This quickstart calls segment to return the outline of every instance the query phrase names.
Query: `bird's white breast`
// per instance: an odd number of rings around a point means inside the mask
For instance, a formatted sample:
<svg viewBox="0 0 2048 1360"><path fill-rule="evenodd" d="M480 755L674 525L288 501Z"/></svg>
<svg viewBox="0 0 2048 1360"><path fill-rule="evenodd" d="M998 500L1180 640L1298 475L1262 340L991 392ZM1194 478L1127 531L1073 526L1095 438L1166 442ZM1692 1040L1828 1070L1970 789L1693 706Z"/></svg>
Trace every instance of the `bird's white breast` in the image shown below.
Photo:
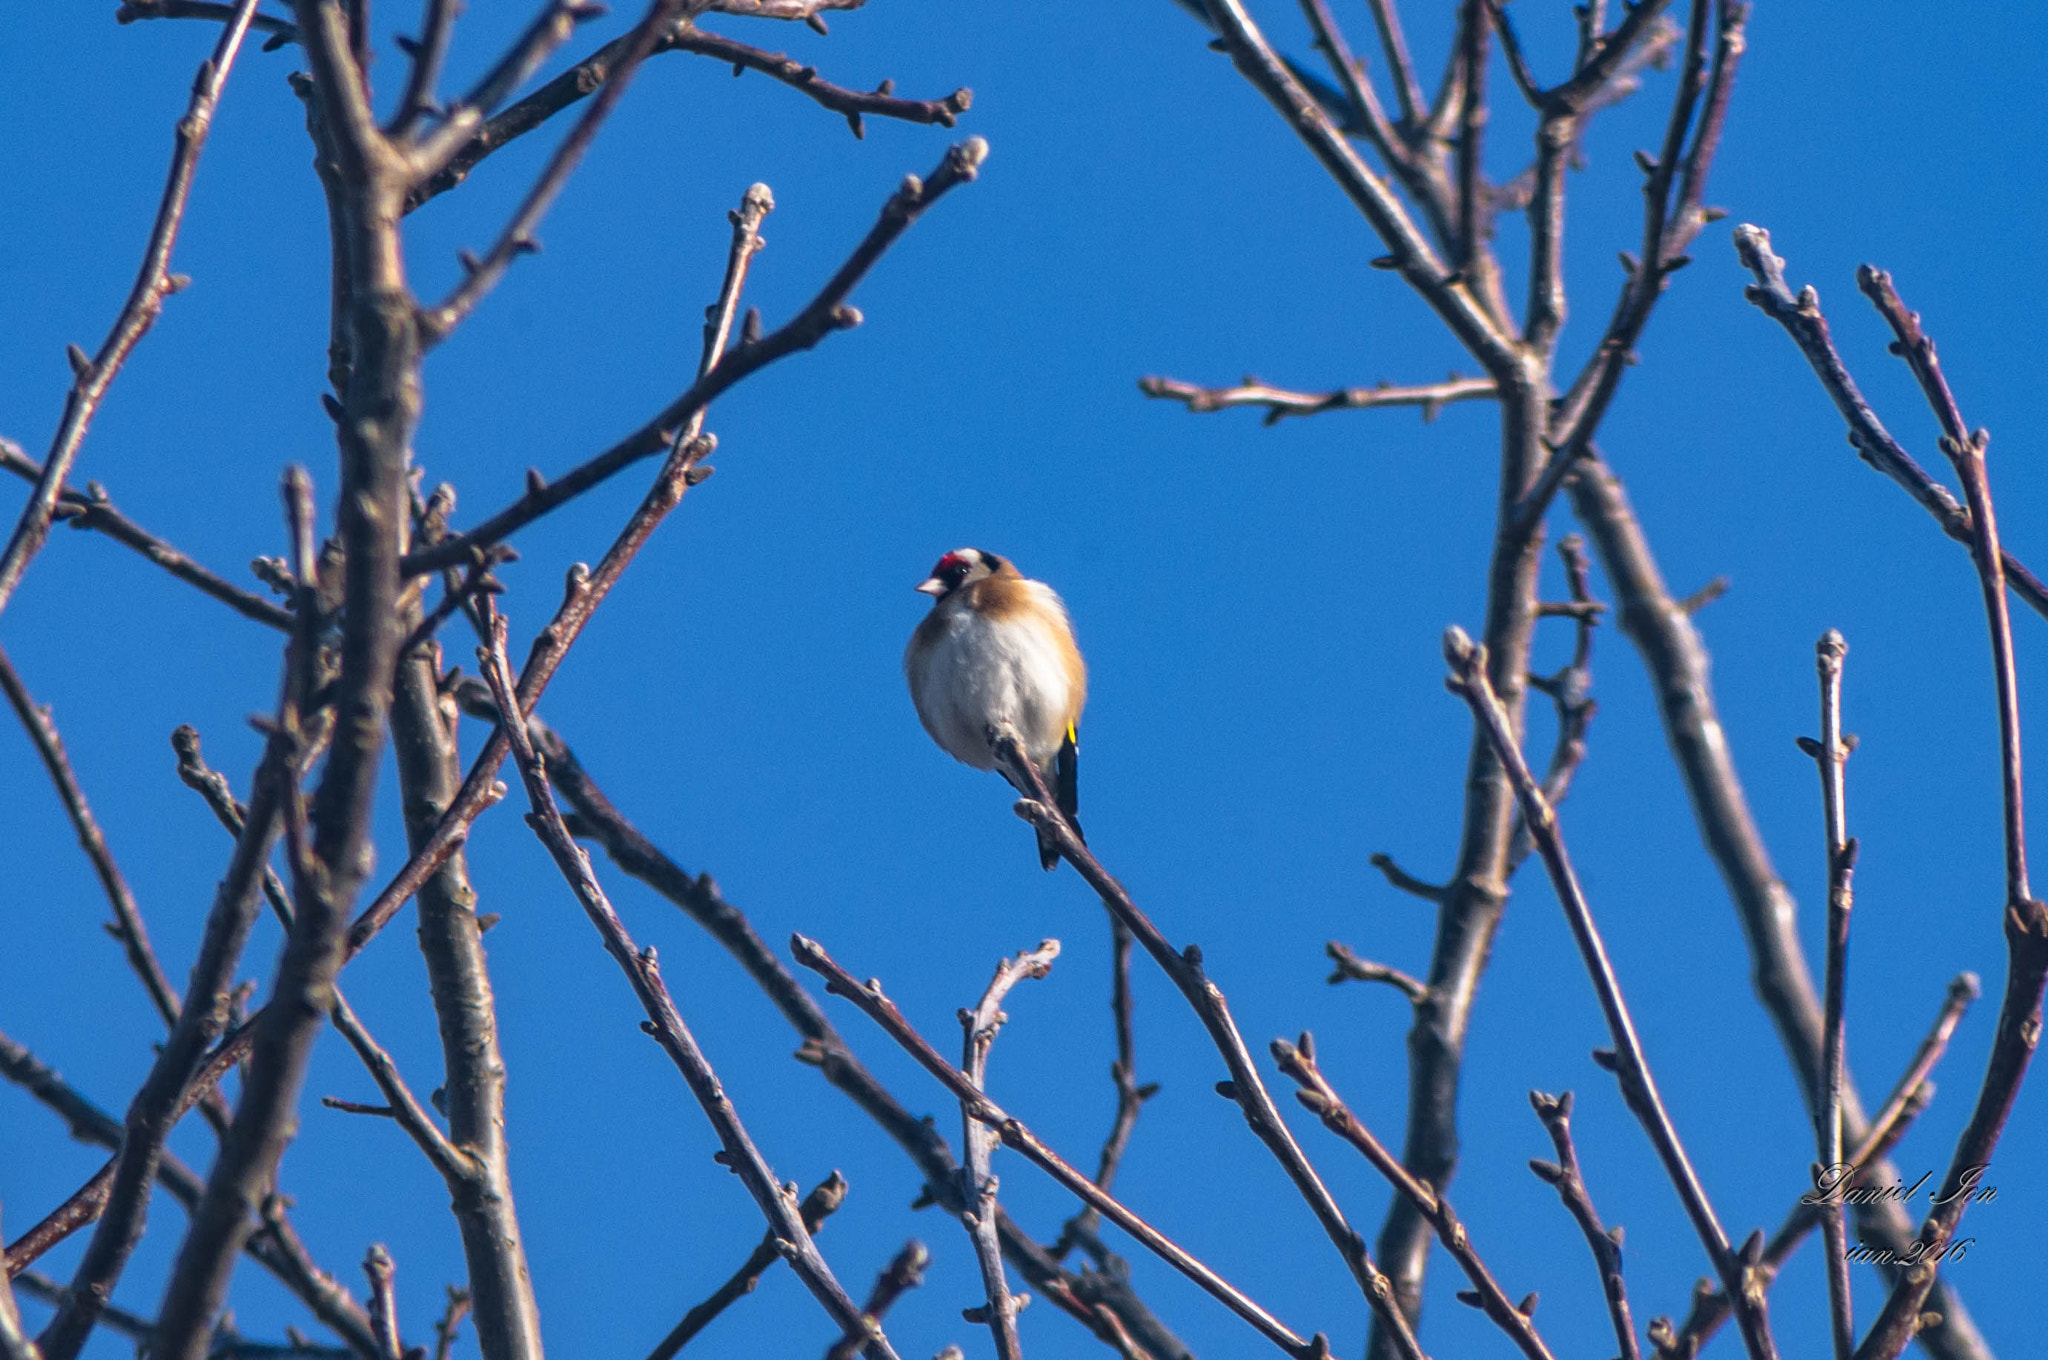
<svg viewBox="0 0 2048 1360"><path fill-rule="evenodd" d="M1020 732L1032 763L1045 768L1059 750L1072 697L1069 677L1059 640L1050 624L1027 613L996 621L950 600L934 610L932 641L922 648L915 637L904 661L915 706L928 733L948 754L977 769L994 769L985 734L990 723L1009 722ZM1036 581L1026 583L1050 618L1064 621L1064 607L1051 589Z"/></svg>

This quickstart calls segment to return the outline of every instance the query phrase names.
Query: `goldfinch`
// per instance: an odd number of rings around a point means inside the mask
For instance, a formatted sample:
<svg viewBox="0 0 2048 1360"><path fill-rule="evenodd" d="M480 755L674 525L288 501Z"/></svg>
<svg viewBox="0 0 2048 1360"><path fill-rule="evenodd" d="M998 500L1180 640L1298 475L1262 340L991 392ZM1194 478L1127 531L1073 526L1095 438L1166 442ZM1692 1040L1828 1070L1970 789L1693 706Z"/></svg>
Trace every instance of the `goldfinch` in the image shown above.
<svg viewBox="0 0 2048 1360"><path fill-rule="evenodd" d="M1077 726L1086 698L1086 671L1063 601L1047 584L1024 578L1008 560L976 548L962 548L944 555L915 589L936 599L930 612L913 633L903 659L912 700L924 728L944 752L975 769L998 769L987 736L991 724L1009 723L1021 737L1025 751L1077 832ZM1041 866L1050 871L1060 855L1042 831L1038 837Z"/></svg>

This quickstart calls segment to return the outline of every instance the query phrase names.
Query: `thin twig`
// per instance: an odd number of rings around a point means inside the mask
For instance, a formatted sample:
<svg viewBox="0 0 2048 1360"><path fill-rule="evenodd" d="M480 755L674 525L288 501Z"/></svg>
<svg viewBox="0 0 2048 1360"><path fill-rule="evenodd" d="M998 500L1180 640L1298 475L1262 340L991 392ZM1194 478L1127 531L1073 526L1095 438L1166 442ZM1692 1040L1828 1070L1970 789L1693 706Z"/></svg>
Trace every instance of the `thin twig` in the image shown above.
<svg viewBox="0 0 2048 1360"><path fill-rule="evenodd" d="M1431 1225L1441 1242L1474 1286L1472 1302L1531 1360L1555 1360L1536 1330L1527 1311L1510 1301L1471 1243L1465 1228L1442 1193L1409 1172L1375 1137L1342 1100L1315 1063L1313 1037L1305 1030L1294 1044L1275 1039L1270 1048L1281 1071L1300 1084L1295 1097L1329 1129L1361 1152L1399 1194L1408 1199Z"/></svg>
<svg viewBox="0 0 2048 1360"><path fill-rule="evenodd" d="M1855 1355L1857 1360L1893 1360L1922 1328L1923 1305L1979 1178L1991 1160L2038 1045L2048 981L2048 905L2031 897L2026 856L2019 702L2003 558L1985 461L1990 436L1982 429L1968 430L1940 371L1933 345L1881 270L1862 270L1862 285L1898 338L1894 350L1909 364L1944 430L1941 445L1961 480L1970 513L1973 556L1978 573L1990 637L2000 731L2001 803L2005 850L2005 899L2002 912L2008 948L2008 980L1987 1068L1978 1097L1920 1235L1925 1251L1902 1275Z"/></svg>
<svg viewBox="0 0 2048 1360"><path fill-rule="evenodd" d="M1816 1123L1820 1167L1833 1168L1843 1161L1842 1103L1845 1078L1846 974L1857 842L1847 835L1845 767L1851 748L1841 730L1842 672L1848 646L1838 631L1830 629L1816 647L1821 699L1820 738L1810 750L1821 776L1828 891L1827 944L1824 989L1823 1074ZM1842 1204L1837 1199L1821 1208L1832 1338L1836 1360L1849 1360L1855 1345L1854 1318L1847 1254L1848 1240Z"/></svg>
<svg viewBox="0 0 2048 1360"><path fill-rule="evenodd" d="M862 1309L863 1321L878 1326L888 1311L903 1294L923 1283L924 1273L930 1262L929 1252L922 1243L912 1239L897 1253L879 1274ZM865 1331L843 1336L825 1352L825 1360L852 1360L860 1352Z"/></svg>
<svg viewBox="0 0 2048 1360"><path fill-rule="evenodd" d="M291 613L272 602L232 584L197 563L159 537L149 533L117 510L97 483L88 483L88 491L81 492L67 484L60 487L53 520L68 523L75 529L97 531L130 548L244 616L282 631L289 631L292 625ZM39 480L43 468L12 442L0 437L0 468L32 483Z"/></svg>
<svg viewBox="0 0 2048 1360"><path fill-rule="evenodd" d="M868 1360L897 1360L882 1330L855 1305L826 1264L798 1214L795 1186L782 1186L754 1144L700 1047L677 1011L659 970L654 951L637 948L597 881L588 858L564 826L542 760L532 744L506 652L503 617L486 612L495 625L491 646L479 649L479 660L499 707L502 729L513 748L533 813L529 821L627 978L648 1017L642 1028L655 1038L678 1068L724 1146L723 1162L740 1177L779 1239L778 1245L803 1283L842 1330L863 1334Z"/></svg>
<svg viewBox="0 0 2048 1360"><path fill-rule="evenodd" d="M669 454L653 484L595 569L571 574L563 603L549 624L538 633L520 677L519 690L522 706L530 712L593 613L662 521L679 505L688 488L711 474L698 465L716 444L709 435L701 435L677 445L660 444ZM350 950L356 952L412 897L465 839L471 822L503 794L495 775L512 748L502 729L488 740L429 836L413 846L410 859L350 927ZM762 186L754 187L733 216L734 234L718 304L709 318L707 334L729 328L749 260L757 249L759 223L772 203ZM421 573L464 560L470 550L466 546L447 563L429 562L416 568ZM436 551L458 540L449 539L433 546Z"/></svg>
<svg viewBox="0 0 2048 1360"><path fill-rule="evenodd" d="M1389 855L1383 852L1375 852L1368 857L1368 863L1385 877L1390 886L1424 900L1442 905L1449 891L1444 885L1433 884L1419 878L1405 870Z"/></svg>
<svg viewBox="0 0 2048 1360"><path fill-rule="evenodd" d="M4 610L29 563L46 541L62 486L69 475L90 424L124 362L161 313L164 299L190 282L169 272L169 263L189 197L197 167L224 84L235 63L257 7L257 0L240 0L209 57L200 65L187 107L177 123L169 173L135 283L96 355L90 358L74 345L68 352L74 375L62 417L35 487L0 558L0 612Z"/></svg>
<svg viewBox="0 0 2048 1360"><path fill-rule="evenodd" d="M534 233L626 91L641 62L651 54L660 36L687 10L689 0L652 0L643 18L628 37L628 45L616 68L573 128L557 147L497 240L480 260L463 255L464 280L439 304L421 309L418 321L423 347L430 348L444 340L495 286L517 256L538 249Z"/></svg>
<svg viewBox="0 0 2048 1360"><path fill-rule="evenodd" d="M474 549L496 542L635 462L673 448L676 430L697 417L718 395L778 359L813 347L831 333L857 325L862 316L844 300L881 256L930 205L956 186L973 181L987 153L987 144L978 137L951 148L928 182L909 175L884 206L877 223L827 284L793 319L769 335L755 338L743 333L739 345L719 357L717 364L703 371L689 389L638 430L559 479L527 490L524 496L471 531L406 557L402 569L408 574L420 574L465 561Z"/></svg>
<svg viewBox="0 0 2048 1360"><path fill-rule="evenodd" d="M1391 167L1400 168L1413 166L1414 153L1387 117L1371 81L1352 51L1326 0L1302 0L1302 8L1314 34L1314 45L1323 52L1373 147Z"/></svg>
<svg viewBox="0 0 2048 1360"><path fill-rule="evenodd" d="M468 92L447 110L438 128L418 139L410 153L408 198L413 187L439 172L460 152L483 119L492 115L572 34L577 24L600 16L602 8L575 0L548 0L542 10Z"/></svg>
<svg viewBox="0 0 2048 1360"><path fill-rule="evenodd" d="M116 862L73 770L49 708L36 705L5 651L0 649L0 691L5 693L43 762L114 912L115 921L107 930L121 944L129 962L167 1027L175 1029L181 1009L178 997L155 954L137 904Z"/></svg>
<svg viewBox="0 0 2048 1360"><path fill-rule="evenodd" d="M972 103L972 91L962 88L939 100L910 100L893 95L893 82L885 80L875 92L854 91L819 78L816 69L684 23L658 44L654 52L690 51L732 63L738 70L753 69L799 90L825 108L843 114L854 124L867 115L951 127ZM481 124L441 169L411 190L404 209L408 212L463 182L482 160L603 86L612 77L629 44L623 36L599 48L595 53Z"/></svg>
<svg viewBox="0 0 2048 1360"><path fill-rule="evenodd" d="M1773 253L1769 231L1746 223L1735 230L1734 240L1741 262L1757 281L1744 289L1746 297L1785 329L1812 367L1821 384L1849 428L1849 440L1862 459L1905 489L1936 521L1950 538L1966 545L1972 543L1971 513L1896 441L1868 403L1835 346L1815 288L1807 285L1794 297L1785 279L1785 261ZM2011 555L2000 550L2004 574L2013 591L2038 613L2048 618L2048 586Z"/></svg>
<svg viewBox="0 0 2048 1360"><path fill-rule="evenodd" d="M1275 53L1239 0L1209 0L1210 15L1237 68L1281 114L1362 213L1390 251L1386 266L1399 272L1494 379L1508 382L1520 373L1523 362L1518 349L1461 274L1446 265L1427 242L1390 186L1361 159L1324 111Z"/></svg>
<svg viewBox="0 0 2048 1360"><path fill-rule="evenodd" d="M990 1327L999 1360L1021 1360L1022 1352L1015 1319L1025 1300L1010 1295L995 1224L998 1182L990 1166L999 1135L975 1118L969 1101L962 1102L966 1210L961 1216L974 1245L987 1296L986 1311L978 1319ZM977 1092L985 1090L987 1059L998 1031L1007 1018L1001 1006L1010 990L1023 979L1045 977L1061 949L1058 940L1047 939L1036 948L999 962L990 984L974 1009L959 1012L964 1033L961 1069Z"/></svg>
<svg viewBox="0 0 2048 1360"><path fill-rule="evenodd" d="M1445 657L1452 669L1449 685L1465 701L1512 778L1526 824L1531 830L1593 982L1614 1043L1613 1064L1625 1100L1645 1128L1727 1293L1740 1300L1736 1315L1754 1360L1773 1360L1776 1354L1761 1296L1744 1291L1745 1262L1732 1250L1659 1094L1603 942L1569 860L1555 817L1513 739L1505 714L1487 678L1484 649L1474 645L1461 630L1452 627L1445 635Z"/></svg>
<svg viewBox="0 0 2048 1360"><path fill-rule="evenodd" d="M266 1231L251 1238L247 1252L304 1302L314 1314L366 1360L376 1360L367 1317L360 1305L312 1260L278 1204L274 1216L266 1216ZM123 1137L123 1124L80 1093L25 1048L0 1033L0 1076L20 1087L63 1119L75 1140L117 1152ZM157 1183L189 1211L204 1194L205 1180L176 1156L166 1151L158 1160ZM26 1266L25 1254L21 1264L7 1267L18 1272Z"/></svg>
<svg viewBox="0 0 2048 1360"><path fill-rule="evenodd" d="M1555 1163L1531 1159L1531 1171L1558 1191L1561 1200L1580 1228L1594 1257L1622 1360L1638 1360L1639 1355L1622 1268L1622 1230L1619 1225L1610 1230L1603 1225L1582 1178L1570 1130L1573 1095L1568 1090L1556 1098L1532 1090L1530 1102L1551 1137L1559 1160Z"/></svg>
<svg viewBox="0 0 2048 1360"><path fill-rule="evenodd" d="M1864 1138L1839 1166L1823 1168L1814 1191L1803 1194L1765 1246L1755 1273L1760 1286L1768 1286L1805 1237L1820 1223L1823 1209L1831 1202L1839 1202L1860 1176L1881 1163L1933 1097L1934 1084L1928 1079L1965 1011L1981 992L1977 976L1965 972L1952 981L1939 1015L1887 1100L1872 1119ZM1725 1295L1716 1289L1698 1294L1683 1327L1674 1331L1667 1320L1657 1319L1650 1330L1661 1360L1693 1360L1730 1313Z"/></svg>
<svg viewBox="0 0 2048 1360"><path fill-rule="evenodd" d="M1454 375L1442 383L1408 386L1380 385L1311 393L1272 387L1249 377L1237 387L1207 388L1169 378L1148 376L1138 379L1139 390L1148 397L1181 401L1191 413L1204 413L1242 406L1264 407L1264 425L1271 426L1290 416L1306 416L1334 410L1360 410L1387 407L1419 407L1425 422L1433 421L1444 406L1460 401L1497 397L1498 385L1492 378L1461 378Z"/></svg>
<svg viewBox="0 0 2048 1360"><path fill-rule="evenodd" d="M1821 1087L1823 1010L1797 927L1801 913L1772 861L1734 763L1731 742L1715 703L1709 659L1696 625L1667 589L1644 531L1619 478L1598 457L1588 456L1568 486L1575 513L1590 535L1615 598L1621 630L1631 639L1652 679L1665 734L1696 812L1703 843L1721 872L1750 951L1754 991L1778 1031L1803 1098L1811 1100ZM1944 1315L1940 1332L1927 1336L1940 1360L1988 1360L1989 1353L1955 1294L1941 1281L1929 1303ZM1918 1227L1900 1204L1882 1200L1854 1205L1858 1239L1906 1260ZM1860 1139L1869 1127L1852 1084L1844 1092L1845 1139ZM1888 1181L1896 1172L1886 1167L1873 1172Z"/></svg>
<svg viewBox="0 0 2048 1360"><path fill-rule="evenodd" d="M1098 1158L1094 1184L1105 1190L1111 1189L1143 1106L1160 1091L1158 1083L1139 1084L1136 1079L1132 992L1129 972L1134 938L1121 919L1112 914L1111 1001L1117 1055L1110 1068L1117 1097L1116 1112ZM1058 1260L1095 1234L1100 1219L1093 1209L1085 1207L1066 1223L1050 1252Z"/></svg>
<svg viewBox="0 0 2048 1360"><path fill-rule="evenodd" d="M1588 729L1599 707L1591 695L1591 657L1593 637L1608 607L1591 595L1590 568L1583 539L1571 533L1558 543L1558 553L1566 573L1572 609L1556 611L1575 619L1575 639L1572 659L1556 673L1547 677L1531 675L1530 684L1551 697L1557 717L1557 733L1541 789L1553 809L1565 800L1586 754ZM1514 874L1535 848L1527 824L1519 815L1507 863L1507 873Z"/></svg>
<svg viewBox="0 0 2048 1360"><path fill-rule="evenodd" d="M1402 112L1402 121L1410 130L1420 126L1428 111L1405 40L1395 0L1368 0L1382 44Z"/></svg>
<svg viewBox="0 0 2048 1360"><path fill-rule="evenodd" d="M1325 947L1326 954L1333 961L1334 969L1327 981L1334 985L1348 980L1390 985L1414 1004L1419 1004L1427 997L1429 989L1426 983L1395 968L1360 958L1348 946L1336 941L1328 941Z"/></svg>
<svg viewBox="0 0 2048 1360"><path fill-rule="evenodd" d="M398 1330L395 1284L395 1264L384 1244L371 1244L362 1265L369 1282L370 1308L373 1329L378 1341L381 1360L403 1360L404 1351Z"/></svg>
<svg viewBox="0 0 2048 1360"><path fill-rule="evenodd" d="M356 1353L344 1347L319 1345L301 1338L278 1342L259 1342L240 1337L226 1318L218 1326L208 1351L208 1360L356 1360ZM144 1346L156 1327L152 1320L109 1304L103 1309L101 1321L106 1327ZM63 1289L57 1282L35 1271L25 1271L15 1282L24 1294L55 1306L62 1301ZM0 1355L15 1359L0 1343ZM288 1327L287 1336L296 1336Z"/></svg>
<svg viewBox="0 0 2048 1360"><path fill-rule="evenodd" d="M392 1058L363 1027L346 1001L337 994L332 1014L333 1023L356 1052L387 1101L390 1114L454 1190L477 1174L475 1159L448 1139L426 1108L410 1091Z"/></svg>
<svg viewBox="0 0 2048 1360"><path fill-rule="evenodd" d="M436 1340L434 1360L451 1360L453 1346L461 1322L470 1311L472 1301L468 1290L450 1285L447 1289L447 1302L442 1316L435 1324Z"/></svg>
<svg viewBox="0 0 2048 1360"><path fill-rule="evenodd" d="M1691 261L1685 252L1706 224L1720 215L1703 207L1705 187L1747 40L1748 4L1743 0L1718 0L1720 15L1710 65L1707 0L1693 0L1682 66L1660 157L1643 157L1645 207L1641 258L1624 257L1627 276L1602 337L1553 413L1549 440L1562 456L1576 453L1590 442L1618 387L1639 339L1670 277ZM1629 29L1635 17L1651 7L1639 5L1616 33Z"/></svg>
<svg viewBox="0 0 2048 1360"><path fill-rule="evenodd" d="M462 6L459 0L427 0L422 35L416 39L399 39L411 60L405 88L394 116L386 129L386 135L394 139L409 137L418 123L434 110L436 89Z"/></svg>
<svg viewBox="0 0 2048 1360"><path fill-rule="evenodd" d="M1483 0L1491 23L1500 37L1502 49L1512 79L1529 104L1540 111L1543 107L1544 97L1542 86L1530 66L1503 0Z"/></svg>
<svg viewBox="0 0 2048 1360"><path fill-rule="evenodd" d="M80 1261L65 1302L38 1340L49 1360L74 1360L142 1234L151 1186L168 1132L207 1088L193 1089L192 1075L209 1047L225 1026L233 973L254 922L261 877L280 821L281 805L294 795L296 762L301 746L298 707L303 675L313 662L296 638L288 650L278 714L254 780L249 816L215 896L179 1018L127 1113L121 1150L105 1169L37 1227L52 1232L29 1243L37 1255L65 1235L97 1219L99 1224ZM286 505L293 518L310 513L311 495L299 469L286 477ZM8 1251L10 1270L32 1259L18 1243Z"/></svg>
<svg viewBox="0 0 2048 1360"><path fill-rule="evenodd" d="M649 1354L646 1360L672 1360L675 1355L731 1304L753 1291L766 1271L782 1258L772 1226L736 1272L709 1297L692 1308ZM799 1206L799 1214L808 1232L816 1236L827 1218L843 1204L849 1185L836 1170L812 1189Z"/></svg>
<svg viewBox="0 0 2048 1360"><path fill-rule="evenodd" d="M861 985L813 940L794 934L790 947L798 962L826 978L827 992L847 998L878 1024L970 1110L975 1119L997 1130L1007 1144L1225 1305L1267 1339L1297 1360L1328 1356L1327 1343L1320 1334L1307 1341L1090 1180L1031 1133L1029 1129L979 1091L911 1026L875 980Z"/></svg>

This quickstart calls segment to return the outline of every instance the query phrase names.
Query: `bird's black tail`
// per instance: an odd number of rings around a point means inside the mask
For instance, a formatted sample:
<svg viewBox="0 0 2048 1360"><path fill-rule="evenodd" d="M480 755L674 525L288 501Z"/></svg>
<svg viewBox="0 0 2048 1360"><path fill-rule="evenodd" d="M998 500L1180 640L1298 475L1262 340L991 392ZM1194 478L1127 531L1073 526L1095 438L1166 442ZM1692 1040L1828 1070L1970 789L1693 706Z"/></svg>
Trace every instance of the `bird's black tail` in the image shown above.
<svg viewBox="0 0 2048 1360"><path fill-rule="evenodd" d="M1076 835L1085 842L1085 836L1078 821L1078 740L1076 727L1069 725L1065 739L1055 758L1050 787L1060 810L1071 824ZM1057 846L1042 829L1038 835L1038 847L1042 869L1050 871L1058 865L1060 856Z"/></svg>

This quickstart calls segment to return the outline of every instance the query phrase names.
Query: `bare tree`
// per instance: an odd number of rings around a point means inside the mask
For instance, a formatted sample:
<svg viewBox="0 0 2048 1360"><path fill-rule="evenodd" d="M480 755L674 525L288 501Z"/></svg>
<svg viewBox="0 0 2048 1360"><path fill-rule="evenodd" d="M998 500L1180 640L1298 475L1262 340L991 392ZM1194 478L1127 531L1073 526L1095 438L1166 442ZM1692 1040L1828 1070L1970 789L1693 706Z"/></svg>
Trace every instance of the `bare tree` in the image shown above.
<svg viewBox="0 0 2048 1360"><path fill-rule="evenodd" d="M1375 856L1387 881L1437 910L1432 958L1414 973L1331 942L1332 979L1386 983L1412 1003L1405 1134L1397 1156L1337 1090L1307 1033L1256 1056L1198 944L1177 943L1089 848L1008 729L989 730L990 755L1028 795L1015 808L1099 896L1111 923L1114 1114L1090 1172L990 1095L987 1065L1012 989L1054 967L1056 939L1005 960L962 1020L962 1059L950 1060L885 993L802 934L790 954L906 1052L961 1114L961 1150L862 1061L815 994L708 875L688 873L607 796L562 733L603 715L537 711L566 656L653 535L712 470L711 404L741 383L861 322L853 293L927 210L977 177L989 148L976 136L948 147L929 176L906 176L812 298L772 330L743 302L774 196L758 183L741 197L693 373L630 432L463 528L452 485L426 488L414 448L431 355L504 283L647 61L681 52L769 76L863 131L868 118L953 127L970 94L923 100L832 84L816 68L702 26L712 16L824 23L860 0L653 0L625 33L540 82L595 7L548 0L463 94L442 93L462 6L425 0L396 93L375 91L369 0L294 0L287 17L250 0L126 0L119 20L190 20L220 28L175 128L172 164L135 284L98 352L69 351L75 380L45 455L0 442L0 465L32 488L0 559L0 612L15 600L57 522L109 537L282 642L278 693L244 797L180 727L176 770L229 836L230 852L182 993L170 978L48 710L1 651L0 679L111 905L114 935L165 1031L121 1118L1 1035L0 1073L109 1156L102 1168L3 1247L0 1358L72 1360L103 1327L166 1357L301 1355L408 1360L393 1254L370 1247L361 1299L305 1245L282 1174L314 1046L330 1024L361 1063L382 1104L327 1098L328 1108L392 1121L446 1186L467 1270L435 1328L439 1360L468 1320L488 1360L538 1359L544 1344L507 1134L507 1066L467 843L512 760L534 830L767 1226L730 1275L650 1350L667 1360L784 1260L829 1321L832 1357L899 1355L884 1325L930 1262L915 1240L857 1297L817 1241L849 1190L837 1171L803 1196L771 1166L651 949L637 942L585 842L680 909L726 949L801 1039L797 1055L903 1150L923 1193L963 1226L986 1299L966 1313L1004 1360L1025 1354L1034 1297L1124 1358L1191 1356L1104 1237L1112 1226L1296 1360L1333 1355L1328 1333L1291 1324L1120 1197L1114 1184L1154 1086L1139 1083L1131 969L1140 951L1182 997L1227 1074L1217 1085L1297 1193L1373 1315L1370 1355L1422 1360L1424 1273L1436 1245L1468 1281L1462 1293L1529 1360L1559 1355L1450 1204L1465 1044L1516 870L1535 855L1561 905L1611 1039L1596 1055L1656 1154L1712 1275L1681 1322L1658 1316L1645 1333L1659 1360L1690 1358L1730 1319L1753 1360L1775 1358L1768 1289L1800 1240L1821 1229L1836 1360L1889 1360L1915 1339L1938 1360L1991 1355L1939 1267L2011 1114L2038 1035L2048 975L2048 908L2030 895L2009 591L2048 616L2048 590L2000 544L1981 432L1967 426L1919 322L1881 270L1859 275L1940 424L1960 500L1890 436L1850 376L1811 289L1795 296L1763 230L1736 229L1750 300L1789 332L1847 422L1856 447L1971 551L1983 590L1999 722L2008 974L1989 1067L1927 1223L1885 1199L1855 1203L1854 1240L1883 1251L1887 1302L1858 1340L1842 1189L1894 1178L1885 1158L1932 1095L1928 1079L1978 986L1960 977L1896 1089L1870 1114L1845 1073L1846 987L1857 843L1847 831L1842 635L1819 640L1822 837L1829 873L1828 957L1817 986L1722 731L1693 614L1712 594L1674 601L1598 433L1660 299L1713 221L1706 188L1748 38L1743 0L1581 5L1570 68L1547 80L1524 51L1502 0L1458 0L1450 60L1428 96L1392 0L1369 5L1386 72L1377 85L1325 0L1302 0L1327 76L1276 48L1240 0L1180 0L1357 209L1386 252L1372 262L1413 289L1481 374L1317 392L1146 377L1143 392L1205 413L1252 406L1270 423L1329 412L1491 401L1499 413L1499 471L1480 629L1445 634L1448 684L1473 716L1456 861L1438 884ZM304 57L295 79L329 230L328 412L335 438L331 531L323 533L314 471L293 464L281 476L284 551L253 566L278 603L201 566L75 477L95 413L182 278L171 266L210 124L253 35ZM1771 1238L1725 1222L1659 1085L1557 812L1588 752L1592 640L1603 615L1594 563L1651 678L1673 757L1752 952L1759 1001L1776 1027L1814 1123L1817 1182ZM1589 358L1563 372L1565 210L1591 119L1668 82L1662 144L1639 155L1642 233ZM486 247L441 298L425 298L406 254L406 217L559 113L568 125ZM338 977L412 901L445 1071L424 1098L343 995ZM596 565L570 564L560 599L528 607L498 576L518 532L640 464L656 469ZM1621 1355L1641 1355L1618 1231L1597 1211L1572 1134L1573 1097L1531 1094L1556 1159L1531 1162L1587 1241ZM1370 1245L1268 1086L1277 1070L1304 1108L1393 1187L1392 1209ZM245 1339L228 1306L244 1256L274 1276L335 1341ZM113 1304L161 1186L190 1214L159 1304L149 1316ZM1007 1147L1080 1203L1056 1232L1034 1232L1005 1209L993 1157ZM376 778L389 743L407 858L373 883ZM261 1004L235 978L266 905L286 940ZM1526 170L1490 180L1486 144L1518 100L1531 135ZM1538 593L1546 530L1561 494L1585 533L1559 542L1569 599ZM1529 690L1555 705L1558 737L1540 774L1525 747ZM1571 625L1572 660L1553 676L1531 671L1542 620ZM205 1176L167 1146L195 1110L218 1140ZM1529 222L1518 307L1494 227L1514 210ZM35 1267L74 1235L85 1242L68 1282ZM464 627L475 633L476 679L445 654ZM543 614L519 666L510 655L513 621ZM465 766L457 743L465 718L489 732ZM50 1308L39 1329L23 1321L15 1291Z"/></svg>

